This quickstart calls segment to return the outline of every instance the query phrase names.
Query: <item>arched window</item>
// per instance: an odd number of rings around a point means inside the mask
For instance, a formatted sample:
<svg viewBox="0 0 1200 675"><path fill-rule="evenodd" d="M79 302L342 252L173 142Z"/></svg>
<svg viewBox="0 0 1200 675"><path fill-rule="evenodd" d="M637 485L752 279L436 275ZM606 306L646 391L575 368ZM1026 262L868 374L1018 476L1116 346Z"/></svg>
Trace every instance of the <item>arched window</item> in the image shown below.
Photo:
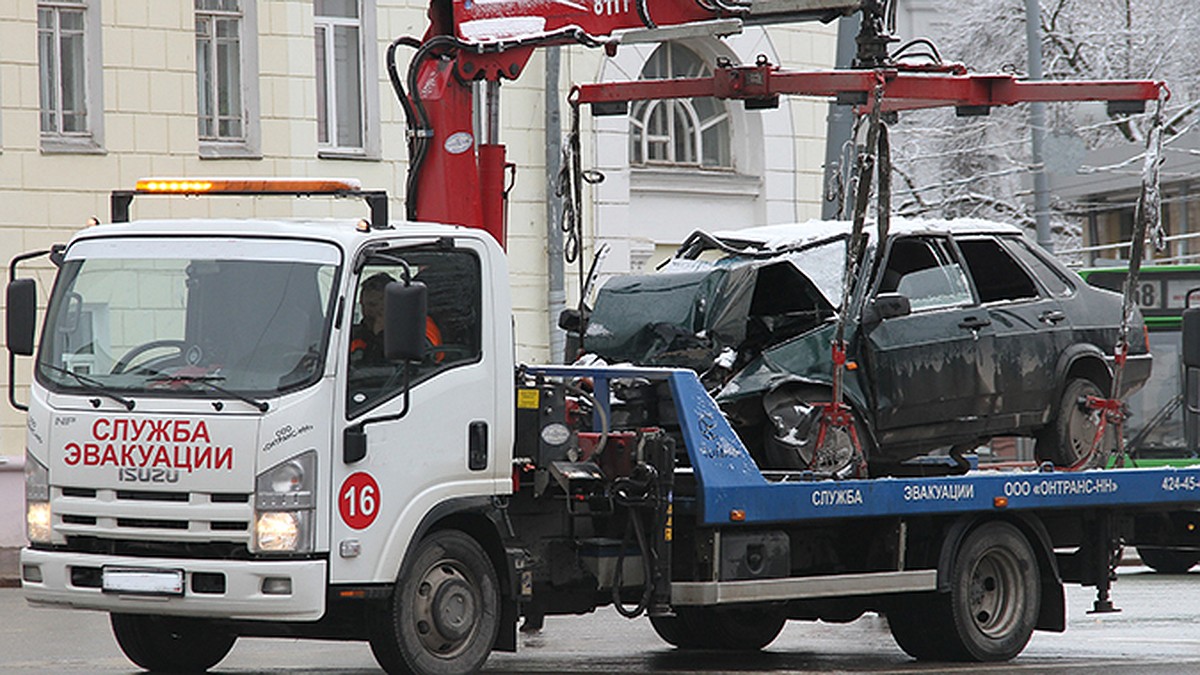
<svg viewBox="0 0 1200 675"><path fill-rule="evenodd" d="M635 166L666 165L726 169L733 168L730 134L730 118L724 102L711 97L685 99L640 101L634 103L630 113L631 164ZM640 79L662 79L670 77L701 77L711 75L711 70L695 52L677 43L666 43L656 49L645 64L640 74Z"/></svg>

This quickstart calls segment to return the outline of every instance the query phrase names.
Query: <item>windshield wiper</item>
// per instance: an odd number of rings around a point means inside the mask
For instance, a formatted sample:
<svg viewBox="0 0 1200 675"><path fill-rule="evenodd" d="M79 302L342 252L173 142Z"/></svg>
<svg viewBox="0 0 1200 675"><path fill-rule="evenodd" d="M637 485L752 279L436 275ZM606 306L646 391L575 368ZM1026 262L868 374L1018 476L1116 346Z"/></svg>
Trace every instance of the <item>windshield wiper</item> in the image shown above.
<svg viewBox="0 0 1200 675"><path fill-rule="evenodd" d="M77 380L87 391L104 396L122 405L128 410L133 410L135 406L135 401L121 396L96 379L85 376L68 369L42 362L37 365L56 372L68 375ZM93 407L99 407L99 400L93 400Z"/></svg>
<svg viewBox="0 0 1200 675"><path fill-rule="evenodd" d="M255 407L261 412L267 412L269 408L269 403L265 401L260 401L216 384L213 380L224 380L223 376L212 375L207 376L171 375L162 375L146 379L148 383L170 383L177 382L198 383L208 387L214 391L231 397Z"/></svg>

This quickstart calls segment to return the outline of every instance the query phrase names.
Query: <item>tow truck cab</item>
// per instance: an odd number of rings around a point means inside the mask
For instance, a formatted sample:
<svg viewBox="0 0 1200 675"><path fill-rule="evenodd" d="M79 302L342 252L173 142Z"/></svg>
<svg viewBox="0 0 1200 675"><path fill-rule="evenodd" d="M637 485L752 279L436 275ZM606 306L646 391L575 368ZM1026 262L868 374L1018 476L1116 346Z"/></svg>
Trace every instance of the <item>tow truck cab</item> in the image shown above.
<svg viewBox="0 0 1200 675"><path fill-rule="evenodd" d="M59 268L38 346L28 403L27 464L29 546L21 558L25 591L30 601L120 612L248 620L317 621L340 591L393 584L409 543L434 511L485 527L477 505L512 491L513 386L512 328L505 255L489 235L477 229L409 224L397 227L351 220L172 220L108 224L87 228L53 255ZM391 282L386 301L406 305L407 321L392 320L390 341L425 353L419 360L391 361L359 344L386 337L362 310L362 288L372 277ZM9 345L33 344L32 279L10 284Z"/></svg>

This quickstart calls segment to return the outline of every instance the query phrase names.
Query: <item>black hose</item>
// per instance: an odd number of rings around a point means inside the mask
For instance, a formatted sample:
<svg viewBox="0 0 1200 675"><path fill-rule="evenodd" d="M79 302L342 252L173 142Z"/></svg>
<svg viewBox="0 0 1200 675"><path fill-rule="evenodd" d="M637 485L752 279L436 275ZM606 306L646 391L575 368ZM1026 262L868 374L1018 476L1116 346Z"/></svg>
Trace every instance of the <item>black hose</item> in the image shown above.
<svg viewBox="0 0 1200 675"><path fill-rule="evenodd" d="M658 477L655 467L645 464L640 464L633 470L643 472L642 480L636 480L631 477L621 478L614 481L613 495L616 502L627 508L628 520L618 553L612 587L612 599L614 607L625 618L636 618L648 609L653 599L653 578L654 570L651 551L646 537L644 524L638 511L641 506L653 502L657 492L655 488ZM631 531L635 536L642 562L643 574L643 591L638 603L631 609L624 606L621 596L625 550L628 544Z"/></svg>

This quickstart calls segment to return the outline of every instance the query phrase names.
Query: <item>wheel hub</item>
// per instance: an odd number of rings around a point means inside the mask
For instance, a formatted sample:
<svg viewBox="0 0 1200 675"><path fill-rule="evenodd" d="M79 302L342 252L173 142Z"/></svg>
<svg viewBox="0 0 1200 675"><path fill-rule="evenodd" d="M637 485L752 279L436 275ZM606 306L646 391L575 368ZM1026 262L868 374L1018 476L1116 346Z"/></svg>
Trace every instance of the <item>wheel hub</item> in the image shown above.
<svg viewBox="0 0 1200 675"><path fill-rule="evenodd" d="M480 620L481 600L478 592L465 572L449 561L442 561L430 566L417 584L414 600L414 618L417 635L428 651L443 657L451 657L466 647Z"/></svg>
<svg viewBox="0 0 1200 675"><path fill-rule="evenodd" d="M451 579L441 585L437 591L433 600L433 619L438 632L453 640L460 640L466 637L469 633L477 612L473 595L469 586L460 579Z"/></svg>
<svg viewBox="0 0 1200 675"><path fill-rule="evenodd" d="M984 554L972 571L968 595L968 607L972 618L980 632L989 637L1000 638L1008 634L1021 615L1021 590L1019 586L1020 575L1017 561L1002 550L996 549Z"/></svg>

